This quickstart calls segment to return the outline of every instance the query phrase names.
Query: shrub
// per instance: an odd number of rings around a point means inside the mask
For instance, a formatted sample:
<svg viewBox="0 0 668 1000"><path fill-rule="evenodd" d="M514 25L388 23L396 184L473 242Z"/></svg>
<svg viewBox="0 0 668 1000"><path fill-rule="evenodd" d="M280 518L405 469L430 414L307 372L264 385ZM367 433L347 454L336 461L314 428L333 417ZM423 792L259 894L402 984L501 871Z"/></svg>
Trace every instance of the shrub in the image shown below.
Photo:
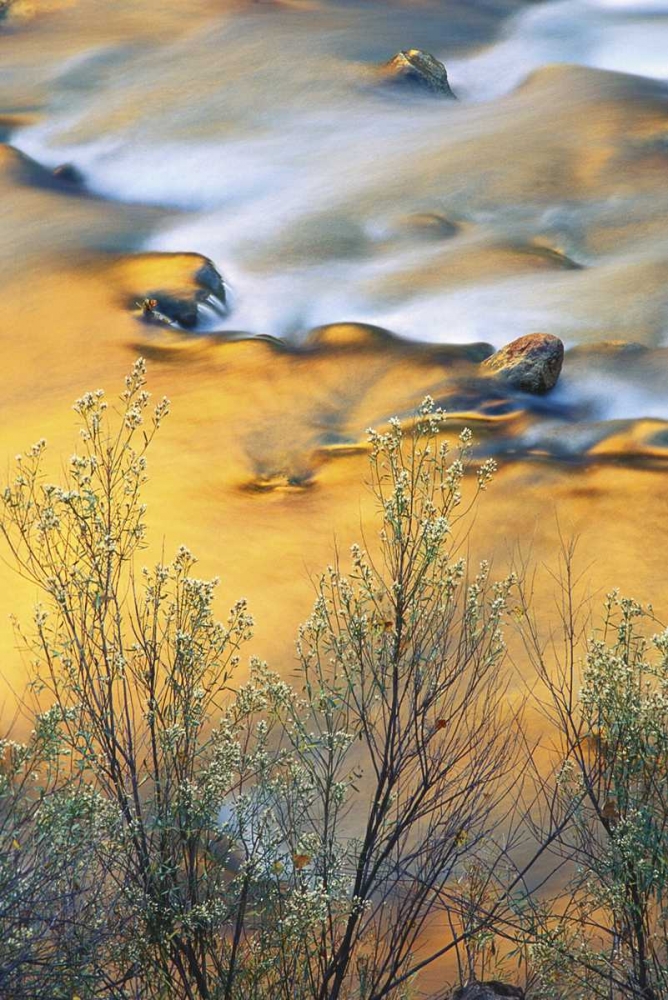
<svg viewBox="0 0 668 1000"><path fill-rule="evenodd" d="M349 568L331 566L318 582L315 607L298 638L298 682L291 686L260 662L252 661L249 681L236 685L234 674L253 625L244 601L237 601L222 624L214 615L215 582L196 578L192 553L182 547L171 562L139 571L136 559L145 542L146 451L169 409L166 399L151 410L143 362L138 361L115 408L100 391L84 395L74 407L81 424L81 443L60 486L44 477L44 441L19 458L17 475L2 495L2 532L17 567L44 595L24 644L34 665L33 690L44 707L27 747L5 746L15 762L1 788L0 877L16 880L16 905L3 912L0 987L15 997L189 998L227 1000L267 997L376 1000L409 996L416 973L489 920L485 915L431 954L417 955L418 939L436 913L457 921L457 875L487 836L517 754L509 713L504 707L502 622L512 580L491 585L486 564L472 579L453 553L470 457L470 434L464 431L453 457L440 439L442 416L428 400L407 429L394 419L385 433L370 433L371 473L381 524L376 556L353 546ZM488 463L478 470L472 501L492 475Z"/></svg>
<svg viewBox="0 0 668 1000"><path fill-rule="evenodd" d="M652 611L614 592L608 597L602 622L588 639L575 601L571 551L564 580L564 654L551 664L534 630L528 644L547 692L546 709L559 739L554 780L538 779L546 809L537 837L556 851L560 871L569 875L549 900L529 899L531 919L529 939L542 996L590 996L656 1000L668 993L668 631L650 635L656 624Z"/></svg>

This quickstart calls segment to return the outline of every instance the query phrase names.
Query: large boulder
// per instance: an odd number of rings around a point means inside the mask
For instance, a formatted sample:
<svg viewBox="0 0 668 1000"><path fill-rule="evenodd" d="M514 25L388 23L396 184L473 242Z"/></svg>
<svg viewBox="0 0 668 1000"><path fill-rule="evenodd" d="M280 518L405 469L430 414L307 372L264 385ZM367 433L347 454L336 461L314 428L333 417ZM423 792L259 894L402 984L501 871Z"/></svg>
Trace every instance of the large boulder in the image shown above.
<svg viewBox="0 0 668 1000"><path fill-rule="evenodd" d="M418 49L411 49L399 52L387 63L380 70L382 79L388 83L402 85L453 99L456 98L449 85L447 71L444 65L430 54Z"/></svg>
<svg viewBox="0 0 668 1000"><path fill-rule="evenodd" d="M519 987L509 985L495 980L482 982L474 981L455 990L452 995L452 1000L505 1000L509 998L513 1000L524 1000L524 991Z"/></svg>
<svg viewBox="0 0 668 1000"><path fill-rule="evenodd" d="M557 336L536 333L520 337L492 355L482 363L482 368L485 373L501 378L514 388L528 393L541 394L547 392L556 385L563 364L564 348L562 341Z"/></svg>

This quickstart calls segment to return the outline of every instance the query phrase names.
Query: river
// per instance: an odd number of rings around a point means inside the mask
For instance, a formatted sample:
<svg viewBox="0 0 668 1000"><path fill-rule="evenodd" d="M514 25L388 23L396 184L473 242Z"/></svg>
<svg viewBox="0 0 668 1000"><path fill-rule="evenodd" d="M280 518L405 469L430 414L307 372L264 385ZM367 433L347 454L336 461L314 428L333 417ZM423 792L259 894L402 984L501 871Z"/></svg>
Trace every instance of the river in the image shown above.
<svg viewBox="0 0 668 1000"><path fill-rule="evenodd" d="M515 544L532 544L537 563L555 564L558 534L577 534L593 592L617 585L660 606L665 599L668 324L668 1L622 0L356 2L352 0L233 3L136 0L20 3L0 32L0 332L3 348L0 437L3 468L31 440L47 435L56 467L76 439L69 403L87 387L114 390L138 353L147 356L152 388L173 398L173 415L154 450L149 491L154 553L186 541L202 555L202 573L222 572L224 599L247 595L258 618L257 649L290 674L294 631L312 599L312 575L374 518L365 486L364 428L410 412L428 391L451 412L453 431L470 422L481 454L499 459L499 480L479 510L471 551L494 555L501 570ZM559 335L567 349L561 381L542 399L506 391L478 378L479 343L496 347L533 330ZM186 252L209 256L226 281L227 310L205 301L194 330L168 329L142 322L136 305L163 273L192 267ZM408 47L425 47L446 64L457 102L378 88L376 66ZM26 612L35 596L3 567L0 613ZM1 626L0 648L7 676L18 686L24 673L9 624ZM64 163L75 167L80 182L54 181L51 171ZM549 582L536 595L548 614Z"/></svg>
<svg viewBox="0 0 668 1000"><path fill-rule="evenodd" d="M50 441L54 473L77 440L70 403L86 389L102 385L113 395L138 354L148 359L151 389L171 396L174 410L152 451L149 488L150 558L185 541L200 555L202 575L222 573L222 602L246 595L258 621L254 650L290 677L295 629L310 609L314 574L374 523L373 503L366 489L365 428L411 412L427 392L449 409L453 432L470 423L481 455L499 460L498 480L480 505L470 540L471 555L491 555L500 573L520 545L539 568L534 598L540 617L550 621L560 537L579 536L579 560L594 600L614 585L661 608L666 606L668 407L668 0L557 0L539 3L508 0L294 0L287 2L88 0L20 3L0 30L0 332L3 350L0 401L0 464L8 475L14 454L44 434ZM559 335L567 350L558 388L541 398L514 393L479 377L480 343L497 347L534 330ZM144 323L136 304L164 279L192 271L193 252L210 258L225 280L227 305L206 300L193 330ZM446 64L456 103L378 88L375 68L402 48L426 48ZM0 647L9 717L26 673L8 615L27 616L36 594L3 563L0 567ZM76 168L77 183L54 179L51 171L64 163ZM526 679L518 659L518 692Z"/></svg>

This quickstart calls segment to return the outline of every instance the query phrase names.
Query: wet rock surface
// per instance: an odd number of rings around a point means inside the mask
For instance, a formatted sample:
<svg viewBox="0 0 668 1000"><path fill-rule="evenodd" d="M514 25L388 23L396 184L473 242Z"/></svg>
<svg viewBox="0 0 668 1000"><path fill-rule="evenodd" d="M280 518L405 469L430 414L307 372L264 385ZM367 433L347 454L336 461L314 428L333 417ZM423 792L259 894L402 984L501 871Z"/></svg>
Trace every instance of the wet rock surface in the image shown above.
<svg viewBox="0 0 668 1000"><path fill-rule="evenodd" d="M381 77L385 83L402 86L452 99L456 99L455 95L450 87L446 67L438 60L430 54L418 49L412 49L399 52L387 63L381 69Z"/></svg>
<svg viewBox="0 0 668 1000"><path fill-rule="evenodd" d="M400 218L395 225L395 229L398 233L416 238L425 241L438 241L451 239L460 233L460 227L449 219L438 212L413 212L412 214Z"/></svg>
<svg viewBox="0 0 668 1000"><path fill-rule="evenodd" d="M501 378L514 388L524 392L535 394L542 394L554 388L560 375L564 356L564 347L562 342L557 336L536 333L519 338L498 351L482 363L482 368L485 373Z"/></svg>
<svg viewBox="0 0 668 1000"><path fill-rule="evenodd" d="M357 350L361 349L391 347L396 343L401 343L392 332L383 328L368 324L358 323L335 323L314 328L309 333L304 343L305 349L318 349Z"/></svg>
<svg viewBox="0 0 668 1000"><path fill-rule="evenodd" d="M18 182L25 186L44 190L78 194L80 192L83 179L76 168L69 164L65 164L53 170L11 146L4 147L13 160L13 168L15 176Z"/></svg>
<svg viewBox="0 0 668 1000"><path fill-rule="evenodd" d="M56 167L53 171L53 175L54 179L68 186L82 186L84 182L83 174L73 164L65 163Z"/></svg>
<svg viewBox="0 0 668 1000"><path fill-rule="evenodd" d="M228 307L227 293L223 279L211 260L197 253L150 253L135 255L120 262L116 269L116 277L123 288L127 306L134 311L139 308L141 317L149 321L175 324L190 331L196 327L205 308L209 307L221 316L227 315Z"/></svg>

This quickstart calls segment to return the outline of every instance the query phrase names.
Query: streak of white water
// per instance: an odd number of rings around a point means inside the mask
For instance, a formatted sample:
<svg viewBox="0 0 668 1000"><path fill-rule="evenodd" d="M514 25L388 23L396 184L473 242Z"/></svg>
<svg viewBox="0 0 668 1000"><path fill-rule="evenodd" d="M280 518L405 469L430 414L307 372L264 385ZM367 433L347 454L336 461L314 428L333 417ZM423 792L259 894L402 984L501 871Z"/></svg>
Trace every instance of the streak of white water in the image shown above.
<svg viewBox="0 0 668 1000"><path fill-rule="evenodd" d="M559 0L523 12L509 23L501 40L476 56L449 63L453 83L463 95L473 100L490 100L509 92L526 78L530 72L546 64L569 63L662 79L668 77L668 0Z"/></svg>
<svg viewBox="0 0 668 1000"><path fill-rule="evenodd" d="M494 272L497 250L551 231L572 244L582 263L593 263L577 233L591 221L618 224L632 211L647 219L656 209L641 201L606 198L575 205L565 199L490 203L476 151L479 138L503 134L513 119L504 97L536 70L555 61L662 79L668 77L668 0L557 0L527 7L508 21L496 41L474 52L437 50L446 63L459 103L382 96L371 85L371 67L346 54L346 37L357 29L341 22L338 51L314 22L256 16L227 17L154 49L124 51L122 58L112 49L97 49L69 61L53 81L52 112L43 122L16 132L13 144L49 167L68 160L82 169L89 189L107 198L174 207L172 221L152 234L144 249L160 251L194 250L211 256L231 286L234 308L226 319L207 314L202 327L297 338L315 324L359 320L389 327L403 337L434 341L486 340L496 345L535 329L547 329L576 344L582 332L606 334L623 306L608 294L632 282L634 265L666 254L661 244L616 252L614 248L590 271ZM436 242L403 220L412 213L440 213L460 225L456 238ZM459 278L460 261L486 255L491 264Z"/></svg>

